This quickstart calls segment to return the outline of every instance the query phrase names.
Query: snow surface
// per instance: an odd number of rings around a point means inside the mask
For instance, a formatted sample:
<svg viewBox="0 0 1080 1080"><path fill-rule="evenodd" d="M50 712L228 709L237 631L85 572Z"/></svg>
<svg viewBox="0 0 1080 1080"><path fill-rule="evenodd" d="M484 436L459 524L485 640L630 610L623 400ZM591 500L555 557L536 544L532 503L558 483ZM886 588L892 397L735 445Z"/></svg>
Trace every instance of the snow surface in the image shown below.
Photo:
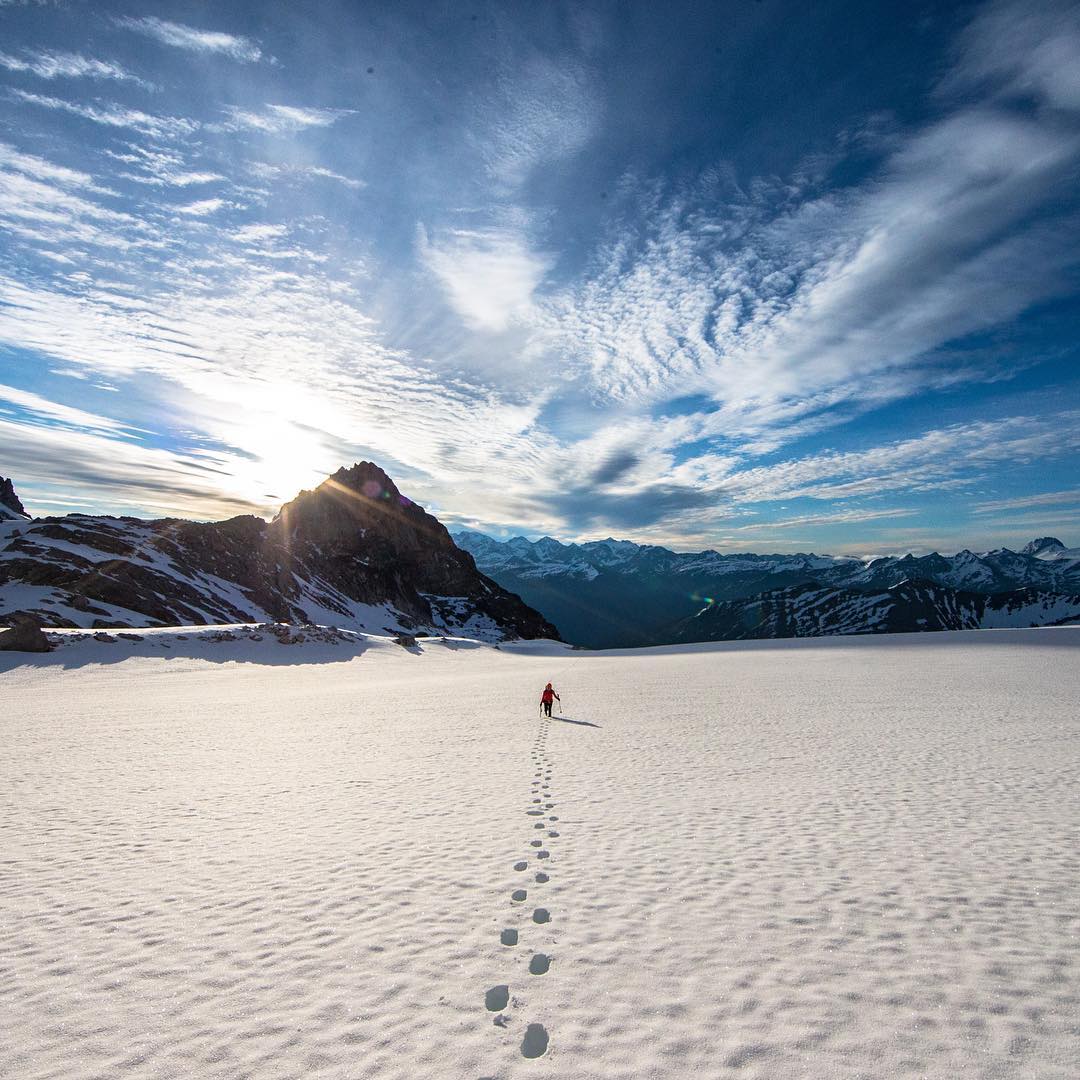
<svg viewBox="0 0 1080 1080"><path fill-rule="evenodd" d="M1080 628L713 644L594 654L539 641L495 648L464 639L426 640L409 650L375 637L285 645L248 629L154 629L105 643L74 630L56 634L68 643L43 657L0 655L0 1076L27 1080L135 1077L234 1078L684 1078L1074 1078L1080 1017L1076 837ZM536 717L539 688L553 679L567 716L547 722Z"/></svg>

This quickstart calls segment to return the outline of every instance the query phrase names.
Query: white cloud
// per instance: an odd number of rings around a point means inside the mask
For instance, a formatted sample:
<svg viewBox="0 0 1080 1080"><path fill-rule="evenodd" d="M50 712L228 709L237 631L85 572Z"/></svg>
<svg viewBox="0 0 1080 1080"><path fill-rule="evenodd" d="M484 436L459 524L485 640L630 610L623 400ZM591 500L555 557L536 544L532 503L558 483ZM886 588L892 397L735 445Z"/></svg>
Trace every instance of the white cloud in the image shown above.
<svg viewBox="0 0 1080 1080"><path fill-rule="evenodd" d="M512 322L530 317L533 311L533 295L553 263L553 257L532 250L521 231L513 228L491 228L478 230L450 229L431 236L421 228L418 235L419 254L425 265L441 284L451 305L471 328L487 332L505 331Z"/></svg>
<svg viewBox="0 0 1080 1080"><path fill-rule="evenodd" d="M58 165L36 155L24 153L5 143L0 143L0 167L6 167L33 177L44 182L54 182L66 187L78 187L96 191L100 193L114 194L95 185L93 179L89 174Z"/></svg>
<svg viewBox="0 0 1080 1080"><path fill-rule="evenodd" d="M181 188L225 181L226 177L220 171L194 167L179 147L146 146L131 141L121 150L104 149L105 155L138 171L121 172L119 177L152 187L177 187Z"/></svg>
<svg viewBox="0 0 1080 1080"><path fill-rule="evenodd" d="M146 89L155 89L153 84L131 73L117 63L86 57L78 53L49 51L33 52L26 51L21 57L0 51L0 65L14 72L31 73L43 79L74 78L106 79L136 84Z"/></svg>
<svg viewBox="0 0 1080 1080"><path fill-rule="evenodd" d="M122 178L146 185L157 187L182 187L197 186L222 181L226 178L220 173L192 171L186 172L168 173L156 176L143 174L129 173L123 173L119 174Z"/></svg>
<svg viewBox="0 0 1080 1080"><path fill-rule="evenodd" d="M416 268L365 235L354 198L324 181L356 190L350 160L382 184L378 160L341 152L342 139L306 139L328 150L325 164L304 159L304 140L202 139L206 124L104 104L22 94L20 99L133 133L92 159L76 144L57 160L100 164L143 188L120 204L98 178L0 145L0 224L16 256L0 270L0 340L42 354L55 370L108 379L206 441L208 458L186 449L158 492L137 480L146 458L121 453L122 469L108 471L108 432L92 445L61 440L91 431L70 426L38 454L85 451L116 499L129 481L143 505L165 508L171 482L187 508L217 496L267 508L266 491L286 496L352 456L375 456L448 517L482 506L486 521L547 531L618 529L640 536L754 543L771 529L806 530L887 521L906 492L986 493L985 473L1076 449L1077 421L1071 414L954 426L850 454L821 453L754 468L759 457L904 395L1007 374L1012 360L937 358L942 344L1025 310L1067 284L1076 223L1059 216L1080 150L1060 111L1068 89L1031 78L1043 107L1015 111L1005 96L1018 78L996 67L978 108L971 95L939 98L935 121L892 137L876 176L850 189L821 194L819 168L737 189L717 167L695 185L625 180L611 191L612 233L579 283L553 296L558 221L534 205L545 169L579 151L599 127L587 72L527 58L518 72L497 71L490 104L479 102L458 141L467 167L417 193L415 255L432 288L419 288ZM324 135L347 111L275 104L225 108L212 131ZM767 504L798 497L815 499L821 513L794 511L766 525ZM47 415L20 424L24 460ZM268 101L264 87L232 85L238 101ZM268 162L249 162L238 144L265 152ZM196 483L199 460L222 472ZM228 54L204 43L181 47Z"/></svg>
<svg viewBox="0 0 1080 1080"><path fill-rule="evenodd" d="M277 239L289 234L287 226L280 224L252 224L238 228L230 234L231 238L242 243L256 244Z"/></svg>
<svg viewBox="0 0 1080 1080"><path fill-rule="evenodd" d="M30 415L31 422L46 421L52 426L56 425L109 435L114 438L135 438L135 430L112 419L93 414L83 410L56 403L35 393L0 384L0 402L14 406ZM5 411L0 403L0 411Z"/></svg>
<svg viewBox="0 0 1080 1080"><path fill-rule="evenodd" d="M912 508L897 508L877 509L857 508L826 513L801 515L790 518L773 519L735 527L735 531L744 533L761 532L775 534L784 530L811 526L860 524L872 521L888 521L916 515L919 511Z"/></svg>
<svg viewBox="0 0 1080 1080"><path fill-rule="evenodd" d="M23 101L54 110L65 111L104 126L132 129L148 136L161 138L188 135L198 130L200 125L196 121L182 117L154 115L116 104L95 105L68 101L53 97L18 90L10 92Z"/></svg>
<svg viewBox="0 0 1080 1080"><path fill-rule="evenodd" d="M993 421L980 421L932 430L921 435L859 451L821 453L766 466L748 468L708 481L708 458L688 462L679 468L686 482L698 480L740 502L770 502L800 497L828 500L875 496L888 492L923 492L973 486L981 469L1004 463L1017 467L1073 452L1080 443L1080 410L1067 410L1046 416L1015 416Z"/></svg>
<svg viewBox="0 0 1080 1080"><path fill-rule="evenodd" d="M365 186L364 182L357 179L345 176L330 169L318 166L309 166L298 171L310 176L334 180L352 189L359 189Z"/></svg>
<svg viewBox="0 0 1080 1080"><path fill-rule="evenodd" d="M995 0L980 9L959 41L959 63L943 82L942 90L945 94L987 89L1003 97L1037 96L1056 108L1080 111L1080 15L1075 5L1063 0L1044 0L1036 5Z"/></svg>
<svg viewBox="0 0 1080 1080"><path fill-rule="evenodd" d="M117 25L152 38L163 44L189 51L204 53L221 53L241 62L256 62L262 57L262 52L258 45L249 38L217 31L210 31L173 22L152 16L140 17L119 17L115 19Z"/></svg>
<svg viewBox="0 0 1080 1080"><path fill-rule="evenodd" d="M226 205L225 200L218 198L212 198L174 207L175 211L181 214L194 217L203 217L213 214Z"/></svg>
<svg viewBox="0 0 1080 1080"><path fill-rule="evenodd" d="M36 156L21 153L4 144L0 144L0 228L27 242L46 245L45 256L53 261L71 264L73 252L50 250L54 247L68 248L70 244L81 243L116 248L129 248L144 238L143 226L135 216L103 206L91 196L112 194L97 186L87 174L53 164Z"/></svg>
<svg viewBox="0 0 1080 1080"><path fill-rule="evenodd" d="M559 336L563 353L599 399L643 409L694 394L712 403L701 419L702 435L757 455L905 396L974 381L1006 378L1032 361L948 354L945 346L1010 321L1037 304L1068 292L1080 258L1075 238L1080 221L1068 215L1069 194L1080 159L1080 132L1047 110L1014 111L992 94L977 105L967 95L937 121L892 139L893 149L874 178L855 187L821 194L805 184L759 183L746 193L715 169L692 186L625 180L616 195L617 223L584 281L544 301L551 334ZM967 90L979 72L1065 108L1080 70L1080 21L1074 8L1035 18L1015 6L994 5L991 17L966 39L961 64ZM1018 21L1016 34L998 33L1004 14Z"/></svg>
<svg viewBox="0 0 1080 1080"><path fill-rule="evenodd" d="M980 501L972 507L973 512L979 514L996 513L1000 511L1069 504L1080 504L1080 488L997 500Z"/></svg>
<svg viewBox="0 0 1080 1080"><path fill-rule="evenodd" d="M266 181L291 180L301 180L313 178L330 179L356 191L367 186L365 182L355 178L349 177L323 166L309 165L274 165L264 162L251 162L249 167L252 174Z"/></svg>
<svg viewBox="0 0 1080 1080"><path fill-rule="evenodd" d="M220 127L222 131L255 131L273 135L291 133L311 128L329 127L342 117L353 113L351 109L301 107L276 104L268 104L259 112L234 106L224 109L228 118Z"/></svg>
<svg viewBox="0 0 1080 1080"><path fill-rule="evenodd" d="M46 427L18 422L0 416L0 448L8 471L17 478L31 511L45 512L51 505L46 492L53 491L59 496L52 506L64 513L76 508L99 513L104 505L121 512L139 512L156 516L185 516L195 518L223 518L242 513L267 512L268 501L248 499L221 491L222 476L234 462L226 452L210 460L187 453L165 450L117 438L92 429ZM73 490L80 494L75 498L68 497Z"/></svg>

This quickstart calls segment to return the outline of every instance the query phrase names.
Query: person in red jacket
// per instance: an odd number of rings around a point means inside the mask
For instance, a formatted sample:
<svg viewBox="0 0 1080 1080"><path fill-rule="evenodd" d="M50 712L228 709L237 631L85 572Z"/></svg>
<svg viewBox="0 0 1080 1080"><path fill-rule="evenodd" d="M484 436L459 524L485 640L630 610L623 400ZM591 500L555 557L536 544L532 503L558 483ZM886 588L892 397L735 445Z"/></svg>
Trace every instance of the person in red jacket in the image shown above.
<svg viewBox="0 0 1080 1080"><path fill-rule="evenodd" d="M550 717L552 713L552 708L553 700L562 700L553 688L551 682L548 682L543 690L541 698L541 704L546 716Z"/></svg>

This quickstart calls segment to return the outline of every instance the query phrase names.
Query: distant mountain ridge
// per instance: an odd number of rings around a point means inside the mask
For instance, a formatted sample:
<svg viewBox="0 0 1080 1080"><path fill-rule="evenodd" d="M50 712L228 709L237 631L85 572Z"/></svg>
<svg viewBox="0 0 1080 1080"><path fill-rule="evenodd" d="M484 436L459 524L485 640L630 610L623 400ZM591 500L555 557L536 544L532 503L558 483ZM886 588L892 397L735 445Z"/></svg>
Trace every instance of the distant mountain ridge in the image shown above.
<svg viewBox="0 0 1080 1080"><path fill-rule="evenodd" d="M478 571L471 556L457 547L442 523L402 495L391 479L373 463L363 462L337 472L312 491L305 491L284 506L271 523L250 515L207 524L168 518L154 521L78 514L30 520L12 508L0 525L0 624L11 623L19 613L33 614L51 626L145 626L248 622L274 620L328 624L377 632L415 631L456 633L495 641L515 637L558 637L557 629L535 611Z"/></svg>
<svg viewBox="0 0 1080 1080"><path fill-rule="evenodd" d="M521 537L501 542L475 531L456 532L457 544L472 552L479 568L557 622L567 640L593 647L619 647L689 640L687 634L712 634L730 618L731 634L754 614L705 614L724 604L736 605L767 594L794 588L801 597L810 585L822 590L845 590L867 596L884 595L906 582L925 582L941 591L986 596L1032 590L1045 597L1047 618L1056 608L1050 598L1080 595L1080 549L1068 549L1059 539L1047 536L1031 542L1019 553L1004 548L978 554L965 550L949 557L938 553L872 559L812 554L677 553L662 547L615 539L568 545L548 537L533 542ZM839 616L824 623L821 633L880 632L871 610L853 595L847 598L847 611L866 610L863 624ZM916 629L945 628L930 617L920 626L914 605L906 615L896 609L885 624ZM901 591L888 602L893 610L915 602ZM1012 619L1021 620L1025 605L1010 608ZM956 595L951 601L962 605L968 601ZM850 629L827 629L842 624Z"/></svg>
<svg viewBox="0 0 1080 1080"><path fill-rule="evenodd" d="M726 601L706 607L674 629L669 637L673 643L725 640L826 636L837 634L869 634L1062 625L1080 621L1080 594L1063 595L1030 588L989 594L952 589L926 581L904 581L887 589L820 588L813 583L765 592L747 599Z"/></svg>

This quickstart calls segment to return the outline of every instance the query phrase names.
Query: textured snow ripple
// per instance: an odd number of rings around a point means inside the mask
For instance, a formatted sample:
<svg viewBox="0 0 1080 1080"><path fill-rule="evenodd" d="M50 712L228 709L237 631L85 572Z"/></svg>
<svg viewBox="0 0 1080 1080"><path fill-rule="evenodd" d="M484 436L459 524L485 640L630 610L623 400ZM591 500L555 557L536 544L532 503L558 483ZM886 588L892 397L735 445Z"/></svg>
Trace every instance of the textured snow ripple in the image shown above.
<svg viewBox="0 0 1080 1080"><path fill-rule="evenodd" d="M370 649L348 663L274 666L144 656L92 666L3 667L0 730L0 1076L23 1080L152 1077L506 1078L895 1077L1065 1080L1073 1076L1079 1008L1076 813L1080 631L1057 630L663 650L617 655ZM567 690L573 716L600 726L550 724L538 753L540 774L554 771L562 834L523 904L509 903L531 832L530 754L538 735L534 697L548 677ZM484 1008L487 990L507 985L508 1001L499 1017ZM546 975L529 972L537 954L554 958ZM551 911L550 923L533 923L535 907Z"/></svg>

